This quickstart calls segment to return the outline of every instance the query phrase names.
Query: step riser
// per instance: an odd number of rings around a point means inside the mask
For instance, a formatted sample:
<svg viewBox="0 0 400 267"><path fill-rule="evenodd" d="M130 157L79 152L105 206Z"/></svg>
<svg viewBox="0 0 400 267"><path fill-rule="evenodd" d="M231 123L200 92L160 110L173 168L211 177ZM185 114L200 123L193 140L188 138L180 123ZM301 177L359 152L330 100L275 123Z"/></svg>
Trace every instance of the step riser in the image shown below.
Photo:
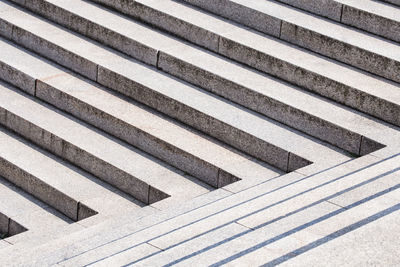
<svg viewBox="0 0 400 267"><path fill-rule="evenodd" d="M307 1L277 0L278 1L318 15L326 17L341 23L345 25L352 26L357 28L400 43L400 37L398 33L400 29L400 23L396 21L350 6L331 0L324 0L327 2L323 4L318 3L318 7L315 6L315 3ZM192 2L194 0L182 0L188 2L188 1Z"/></svg>
<svg viewBox="0 0 400 267"><path fill-rule="evenodd" d="M163 14L163 20L158 20L159 11L144 7L140 4L133 6L129 6L130 10L122 10L108 0L96 0L95 2L101 3L112 7L123 13L143 21L172 34L222 55L228 58L244 64L263 72L279 78L323 96L393 124L400 126L400 118L396 115L400 110L400 106L386 101L360 91L347 85L339 83L329 78L291 64L278 58L273 57L255 49L248 47L213 33L209 32L202 34L205 30L181 20ZM186 35L186 29L191 29L192 32L200 33L194 38ZM395 63L396 69L400 69L400 64ZM381 65L374 64L378 69ZM216 44L214 40L219 40ZM168 25L174 25L169 28Z"/></svg>
<svg viewBox="0 0 400 267"><path fill-rule="evenodd" d="M83 150L69 142L22 118L0 107L0 112L5 114L4 119L0 121L2 125L24 137L44 149L96 176L102 180L114 186L124 192L134 197L147 205L150 197L155 202L169 196L153 187L152 193L155 196L149 196L149 185L121 170ZM163 198L157 199L156 195Z"/></svg>
<svg viewBox="0 0 400 267"><path fill-rule="evenodd" d="M82 219L86 217L84 213L79 214L79 209L80 203L72 198L66 195L45 183L38 178L31 174L21 169L17 166L8 161L2 157L0 157L0 175L7 179L10 182L21 188L25 191L47 204L59 211L66 216L74 221L78 221L78 218ZM88 209L93 216L96 212L95 211Z"/></svg>
<svg viewBox="0 0 400 267"><path fill-rule="evenodd" d="M99 65L97 81L102 84L174 118L179 120L228 144L268 163L284 171L291 171L307 165L311 163L293 154L294 162L287 164L288 152L270 144L264 142L250 135L229 126L213 118L188 107L154 92L149 88L143 87L132 81L119 77L117 81L109 81L109 77L115 76L107 70L102 69ZM143 49L144 46L120 34L113 32L97 24L84 19L44 1L38 0L37 1L29 2L24 6L38 13L45 17L66 27L107 45L145 63L158 67L164 66L164 58L166 62L168 60L157 51L150 48ZM358 155L359 147L350 151ZM130 85L121 86L121 79ZM176 77L179 72L168 72ZM117 42L114 40L121 40L124 39L124 42ZM137 87L137 93L131 92ZM146 91L146 94L141 93L140 91ZM191 78L188 82L194 82ZM159 101L152 101L155 99L159 99ZM127 91L125 88L131 88ZM225 134L229 132L230 136ZM238 140L244 140L239 143ZM197 120L193 120L194 116Z"/></svg>
<svg viewBox="0 0 400 267"><path fill-rule="evenodd" d="M292 162L288 162L288 152L231 126L221 122L214 118L198 111L190 108L179 102L173 100L125 77L119 75L100 66L96 66L93 62L84 59L61 48L18 27L14 26L13 35L12 40L28 49L33 51L79 73L88 78L149 106L189 125L218 139L248 154L264 161L284 171L291 171L309 165L311 162L296 155L291 153ZM74 68L77 57L84 67L81 66ZM97 78L93 77L94 71L89 71L92 75L88 75L88 69L96 69ZM216 187L219 182L208 183ZM198 120L191 120L194 116ZM233 133L229 136L225 133ZM201 121L204 123L197 123Z"/></svg>
<svg viewBox="0 0 400 267"><path fill-rule="evenodd" d="M400 37L399 33L400 31L400 23L396 21L373 14L356 8L345 5L343 5L342 23L351 26L364 30L393 41L400 42Z"/></svg>

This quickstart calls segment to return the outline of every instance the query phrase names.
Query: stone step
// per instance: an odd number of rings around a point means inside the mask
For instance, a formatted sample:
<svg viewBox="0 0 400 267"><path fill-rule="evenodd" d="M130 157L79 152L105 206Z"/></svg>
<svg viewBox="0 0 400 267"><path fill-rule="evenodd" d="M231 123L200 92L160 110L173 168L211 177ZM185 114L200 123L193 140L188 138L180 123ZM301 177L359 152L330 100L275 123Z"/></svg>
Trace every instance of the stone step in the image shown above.
<svg viewBox="0 0 400 267"><path fill-rule="evenodd" d="M303 167L321 159L321 155L316 156L314 151L320 150L325 158L346 159L346 158L330 148L316 143L299 133L294 133L286 127L268 119L261 118L256 114L243 109L194 87L128 59L117 53L112 52L99 45L94 44L31 15L15 8L1 13L2 19L19 27L20 35L14 27L12 40L40 54L62 62L58 62L84 75L86 71L82 71L82 65L91 66L94 77L89 77L101 84L113 89L162 112L253 156L266 162L284 171L291 171ZM78 56L85 63L75 67L71 67ZM289 139L293 140L297 147L284 141ZM62 51L68 51L67 57ZM297 156L300 152L305 156ZM38 45L43 42L46 46ZM192 120L194 116L198 120ZM216 186L214 182L210 185ZM11 8L11 4L6 6ZM288 150L293 148L293 152Z"/></svg>
<svg viewBox="0 0 400 267"><path fill-rule="evenodd" d="M4 233L8 232L9 236L13 236L22 232L28 231L33 232L40 232L57 229L68 225L73 222L73 221L42 202L6 181L4 178L0 177L0 213L4 215L0 217L0 228L0 232ZM6 216L8 220L4 222L1 218ZM8 237L7 240L9 242Z"/></svg>
<svg viewBox="0 0 400 267"><path fill-rule="evenodd" d="M366 156L342 165L309 177L294 173L288 174L255 187L224 198L211 204L173 218L162 223L143 229L136 229L130 234L127 233L119 239L115 238L112 242L102 241L108 239L100 237L96 243L90 246L97 247L94 251L88 248L87 252L77 257L72 257L68 262L72 265L89 264L88 260L94 261L100 259L99 255L103 255L100 257L108 257L126 249L128 249L144 242L153 242L163 248L179 243L206 232L210 229L238 219L239 217L250 214L259 209L263 209L266 205L274 203L288 207L290 207L290 203L281 202L286 199L296 203L295 206L299 205L304 206L308 203L313 201L312 197L303 204L300 200L296 202L296 197L302 192L306 192L310 189L317 189L323 191L317 187L324 188L324 185L329 185L329 189L324 193L328 196L336 191L334 187L336 180L346 180L349 186L357 184L357 181L353 181L349 173L356 175L359 169L371 167L381 160L370 156ZM318 200L321 195L316 194L313 196ZM362 179L362 175L357 175L358 179ZM89 235L84 240L91 240ZM78 242L74 240L75 245ZM104 244L104 246L98 244L100 243ZM303 198L306 198L306 193Z"/></svg>
<svg viewBox="0 0 400 267"><path fill-rule="evenodd" d="M40 200L59 211L75 222L100 213L106 215L118 214L120 212L131 212L143 206L143 204L123 193L100 181L94 177L78 169L33 145L18 137L7 130L1 129L0 133L1 147L1 175L9 181Z"/></svg>
<svg viewBox="0 0 400 267"><path fill-rule="evenodd" d="M367 143L361 140L362 136L339 126L344 117L354 121L354 116L348 112L339 120L334 121L343 111L335 105L330 105L324 101L289 85L278 82L274 79L233 63L160 33L135 21L129 20L115 13L106 11L90 3L77 0L60 2L54 1L41 1L43 9L26 1L25 6L53 21L103 43L148 64L156 64L158 68L170 74L230 100L282 123L357 155L363 155L380 146L372 141L369 147L364 147ZM129 46L114 42L116 38L130 42ZM85 21L86 27L77 24ZM326 111L327 107L335 110ZM330 114L336 115L326 118ZM140 55L136 51L141 51ZM156 54L158 50L158 59Z"/></svg>
<svg viewBox="0 0 400 267"><path fill-rule="evenodd" d="M33 142L37 145L93 174L97 177L123 191L142 202L148 205L169 197L182 200L188 199L209 192L211 188L199 181L195 183L186 178L180 173L146 154L118 141L114 138L66 115L45 104L41 103L26 95L19 93L13 88L0 82L0 109L4 116L0 123ZM8 51L5 46L0 44L1 49ZM13 52L14 57L17 58L17 53ZM161 192L158 188L162 188Z"/></svg>
<svg viewBox="0 0 400 267"><path fill-rule="evenodd" d="M256 1L232 0L221 3L222 2L208 1L202 1L200 6L213 13L221 16L282 40L299 46L328 57L375 74L397 82L400 81L399 75L400 71L400 56L395 51L400 51L399 45L386 41L339 24L325 20L287 6L272 1L254 0ZM197 1L189 0L185 0L185 2L196 4ZM347 9L344 9L344 14L347 14ZM382 69L382 64L388 67ZM347 18L342 16L343 21ZM360 21L356 17L355 20Z"/></svg>
<svg viewBox="0 0 400 267"><path fill-rule="evenodd" d="M342 24L351 26L400 43L400 38L399 34L400 28L400 10L393 6L388 5L378 1L337 0L325 0L321 3L299 0L276 0L279 2L331 19Z"/></svg>
<svg viewBox="0 0 400 267"><path fill-rule="evenodd" d="M239 26L173 1L149 1L137 1L131 5L118 10L129 15L186 40L261 71L272 75L343 104L397 125L400 125L399 117L395 115L399 109L399 85L355 68L329 59L309 51L289 45L271 37L261 35ZM101 1L118 9L111 1ZM397 67L388 69L397 72Z"/></svg>
<svg viewBox="0 0 400 267"><path fill-rule="evenodd" d="M9 52L0 55L0 59L5 73L2 78L27 92L35 92L36 97L65 111L84 121L97 127L175 166L181 170L188 172L212 185L217 186L220 177L219 186L227 184L233 181L227 174L250 181L263 180L280 175L279 171L266 165L244 156L221 144L189 129L172 122L168 119L140 105L125 98L119 97L108 90L51 64L46 60L38 58L19 48L11 46L6 41L0 42L4 50ZM20 76L25 77L23 81L18 83ZM37 85L37 87L29 88L30 84ZM11 59L8 55L12 55Z"/></svg>

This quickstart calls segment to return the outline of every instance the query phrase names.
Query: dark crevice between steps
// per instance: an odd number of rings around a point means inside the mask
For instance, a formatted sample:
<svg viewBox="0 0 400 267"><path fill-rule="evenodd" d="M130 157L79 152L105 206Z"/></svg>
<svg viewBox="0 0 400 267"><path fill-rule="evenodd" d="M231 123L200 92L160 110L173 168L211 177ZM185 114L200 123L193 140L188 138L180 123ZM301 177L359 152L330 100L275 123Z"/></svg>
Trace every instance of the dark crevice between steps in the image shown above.
<svg viewBox="0 0 400 267"><path fill-rule="evenodd" d="M12 236L28 231L28 229L12 219L1 213L0 214L0 240L5 239Z"/></svg>

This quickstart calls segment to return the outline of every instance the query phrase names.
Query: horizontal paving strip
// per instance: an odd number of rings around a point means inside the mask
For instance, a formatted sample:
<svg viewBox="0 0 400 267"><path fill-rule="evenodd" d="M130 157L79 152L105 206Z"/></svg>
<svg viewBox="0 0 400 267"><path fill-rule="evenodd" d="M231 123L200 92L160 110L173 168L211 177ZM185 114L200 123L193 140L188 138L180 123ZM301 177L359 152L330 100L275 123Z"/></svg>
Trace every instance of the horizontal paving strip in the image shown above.
<svg viewBox="0 0 400 267"><path fill-rule="evenodd" d="M327 196L337 191L335 188L339 183L341 188L346 188L361 181L365 181L362 174L357 174L379 164L379 160L373 157L367 156L352 161L345 165L308 177L304 177L294 173L283 176L279 179L264 184L228 197L199 209L188 213L150 228L144 229L126 237L94 250L88 252L89 258L95 255L101 255L110 256L122 250L132 248L141 243L156 240L154 244L160 245L164 248L206 233L211 230L236 220L242 216L247 216L262 211L268 203L272 204L276 203L275 209L279 210L279 207L290 207L290 204L285 202L295 203L293 210L300 205L301 207L320 199L322 195ZM77 259L71 259L71 265L81 262ZM78 258L86 264L85 259L85 253ZM297 198L301 199L305 198L307 202L297 201ZM375 167L378 174L380 169ZM353 176L359 178L353 180ZM313 194L313 191L321 192ZM328 186L330 189L323 189ZM313 196L308 199L307 196Z"/></svg>
<svg viewBox="0 0 400 267"><path fill-rule="evenodd" d="M338 113L338 110L325 111L327 103L289 86L222 59L166 36L135 22L122 18L116 14L107 11L85 2L75 0L66 2L44 1L40 3L46 8L39 8L26 2L26 6L40 13L47 18L87 36L148 64L155 65L160 69L172 75L205 89L287 125L357 155L365 155L380 146L373 141L367 142L361 140L362 136L340 126L344 117L353 120L347 115L338 120L334 121L337 116L326 118L328 114ZM115 43L115 39L126 41ZM333 104L328 107L337 109ZM86 22L86 26L82 26L82 21ZM122 45L127 42L132 45ZM137 51L142 51L138 56Z"/></svg>
<svg viewBox="0 0 400 267"><path fill-rule="evenodd" d="M267 222L266 218L272 220L299 208L300 212L303 207L311 210L327 197L334 198L337 192L336 188L339 186L339 190L350 190L355 186L362 187L366 183L380 180L374 176L382 174L382 164L395 167L397 159L393 159L389 162L384 162L377 165L373 165L376 159L370 158L361 165L367 167L359 173L357 171L360 164L354 164L352 168L357 169L354 173L349 169L344 168L340 172L333 170L331 175L323 174L311 178L305 179L299 183L277 191L271 194L267 194L249 202L238 206L234 205L233 199L245 201L244 196L240 194L229 197L223 201L218 203L214 203L213 208L209 207L198 214L187 215L180 218L178 226L173 222L166 223L163 227L160 226L151 228L145 232L136 234L108 245L109 252L117 248L122 254L129 254L129 249L134 248L141 242L147 242L155 246L165 250L153 258L136 263L149 264L159 262L166 264L173 256L175 251L178 255L183 257L188 254L178 254L180 253L195 252L206 242L218 243L213 237L218 234L231 223L239 218L243 215L248 217L250 222L248 215L257 212L258 208L265 209L264 213L263 222ZM284 199L289 194L299 192L303 189L297 188L293 188L303 184L304 188L310 188L313 179L322 182L327 182L329 185L322 186L305 194L301 194L294 198L281 203L280 198ZM223 203L235 206L230 211L218 212L215 209ZM204 216L205 212L212 215L194 223L186 224L189 221L193 220L193 217L200 215ZM248 227L243 230L229 235L224 240L228 242L233 235L248 231ZM107 245L103 248L99 248L100 254L104 255L107 250ZM168 225L172 225L175 230L168 232ZM161 230L164 234L160 237L155 237ZM297 215L304 220L311 216L303 216ZM79 261L71 260L71 266ZM96 253L96 250L88 254L90 255ZM269 212L270 216L265 215L265 212ZM246 195L256 195L248 192ZM120 257L118 253L111 254ZM266 189L259 191L265 193ZM314 205L308 208L308 204ZM181 223L186 225L182 228ZM391 186L388 183L387 188ZM321 211L327 211L327 208ZM172 255L170 258L166 255ZM270 204L272 207L268 208ZM261 235L259 238L263 239Z"/></svg>
<svg viewBox="0 0 400 267"><path fill-rule="evenodd" d="M107 185L99 181L90 175L58 159L33 145L28 143L5 129L1 129L0 135L1 153L1 175L9 181L65 215L74 221L78 221L100 213L105 215L118 213L117 207L126 209L125 212L131 212L140 208L143 204L121 193L116 192Z"/></svg>
<svg viewBox="0 0 400 267"><path fill-rule="evenodd" d="M211 0L201 2L201 7L211 12L272 36L342 62L386 78L395 81L399 82L400 66L400 54L392 51L400 51L399 46L390 42L385 41L333 22L327 21L272 1L256 0L251 1L241 0L230 0L222 3ZM185 0L185 2L196 4L195 0ZM348 9L345 9L344 14L347 14ZM342 20L347 18L342 15Z"/></svg>
<svg viewBox="0 0 400 267"><path fill-rule="evenodd" d="M79 118L104 130L137 147L182 169L202 178L210 184L216 186L218 185L218 175L223 176L225 171L243 179L258 179L278 176L280 173L268 167L256 163L183 128L176 125L150 112L131 102L126 101L106 91L105 89L78 78L67 72L31 55L25 51L12 46L8 43L0 40L0 44L3 50L8 52L0 55L0 61L8 74L2 78L28 92L29 88L18 83L18 75L23 74L26 80L33 81L22 83L26 85L34 84L37 78L36 97L74 115ZM232 182L228 176L226 180L221 179L221 184ZM159 142L165 142L162 146L156 147ZM26 62L30 62L34 67L30 67ZM154 137L147 137L150 132ZM12 59L7 57L12 54Z"/></svg>
<svg viewBox="0 0 400 267"><path fill-rule="evenodd" d="M28 14L15 9L11 12L0 13L1 17L18 25L14 27L12 40L48 57L58 60L60 56L51 56L52 53L63 55L63 51L68 51L69 56L65 56L60 64L68 66L79 53L81 59L96 70L98 66L98 82L142 102L217 138L243 151L285 171L291 171L310 164L310 160L314 162L322 159L320 155L316 156L315 151L319 151L325 158L324 162L331 157L334 161L348 158L328 147L316 143L276 123L260 117L206 93L139 64L107 50L68 33ZM306 159L286 150L292 148L297 152L305 155ZM65 50L66 37L70 46L75 42L75 46ZM283 138L295 142L289 146L287 142L282 142ZM305 143L300 146L294 146L294 143ZM197 120L192 120L193 116L197 116ZM41 36L33 35L32 31ZM39 46L38 42L44 44ZM80 69L71 68L76 71ZM30 41L25 41L27 37Z"/></svg>
<svg viewBox="0 0 400 267"><path fill-rule="evenodd" d="M400 110L400 92L398 84L380 79L362 71L343 64L283 43L270 37L260 35L204 13L172 1L156 1L140 0L120 11L198 45L249 66L282 79L316 93L396 125L400 125L400 118L396 115ZM118 9L118 5L113 7Z"/></svg>
<svg viewBox="0 0 400 267"><path fill-rule="evenodd" d="M222 257L220 262L214 261L214 263L227 262L233 266L245 264L259 265L268 263L273 266L294 257L297 253L302 252L302 248L312 245L318 245L335 239L374 220L380 215L384 216L386 212L390 210L395 211L399 209L398 199L392 197L399 193L398 189L394 191L382 192L376 196L371 196L371 199L362 199L345 208L335 210L314 219L305 220L304 224L299 224L283 233L285 227L280 229L273 225L267 226L235 240L230 243L230 248L236 248L241 250L241 254L226 247L228 246L222 246L191 260L195 260L209 258L213 259L212 255L220 255L225 252L226 259ZM186 261L189 265L191 261Z"/></svg>

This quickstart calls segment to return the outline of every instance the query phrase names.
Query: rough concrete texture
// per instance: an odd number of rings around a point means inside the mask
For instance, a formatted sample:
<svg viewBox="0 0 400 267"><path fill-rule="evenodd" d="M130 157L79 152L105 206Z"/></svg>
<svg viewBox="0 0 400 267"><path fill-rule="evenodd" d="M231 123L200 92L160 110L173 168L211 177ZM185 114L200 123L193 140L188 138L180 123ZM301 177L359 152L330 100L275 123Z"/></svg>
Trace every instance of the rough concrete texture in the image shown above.
<svg viewBox="0 0 400 267"><path fill-rule="evenodd" d="M399 10L395 2L342 0L306 1L182 0L0 0L0 160L0 237L0 266L170 266L174 265L221 266L285 265L290 266L398 266L398 224L400 204L400 85Z"/></svg>

